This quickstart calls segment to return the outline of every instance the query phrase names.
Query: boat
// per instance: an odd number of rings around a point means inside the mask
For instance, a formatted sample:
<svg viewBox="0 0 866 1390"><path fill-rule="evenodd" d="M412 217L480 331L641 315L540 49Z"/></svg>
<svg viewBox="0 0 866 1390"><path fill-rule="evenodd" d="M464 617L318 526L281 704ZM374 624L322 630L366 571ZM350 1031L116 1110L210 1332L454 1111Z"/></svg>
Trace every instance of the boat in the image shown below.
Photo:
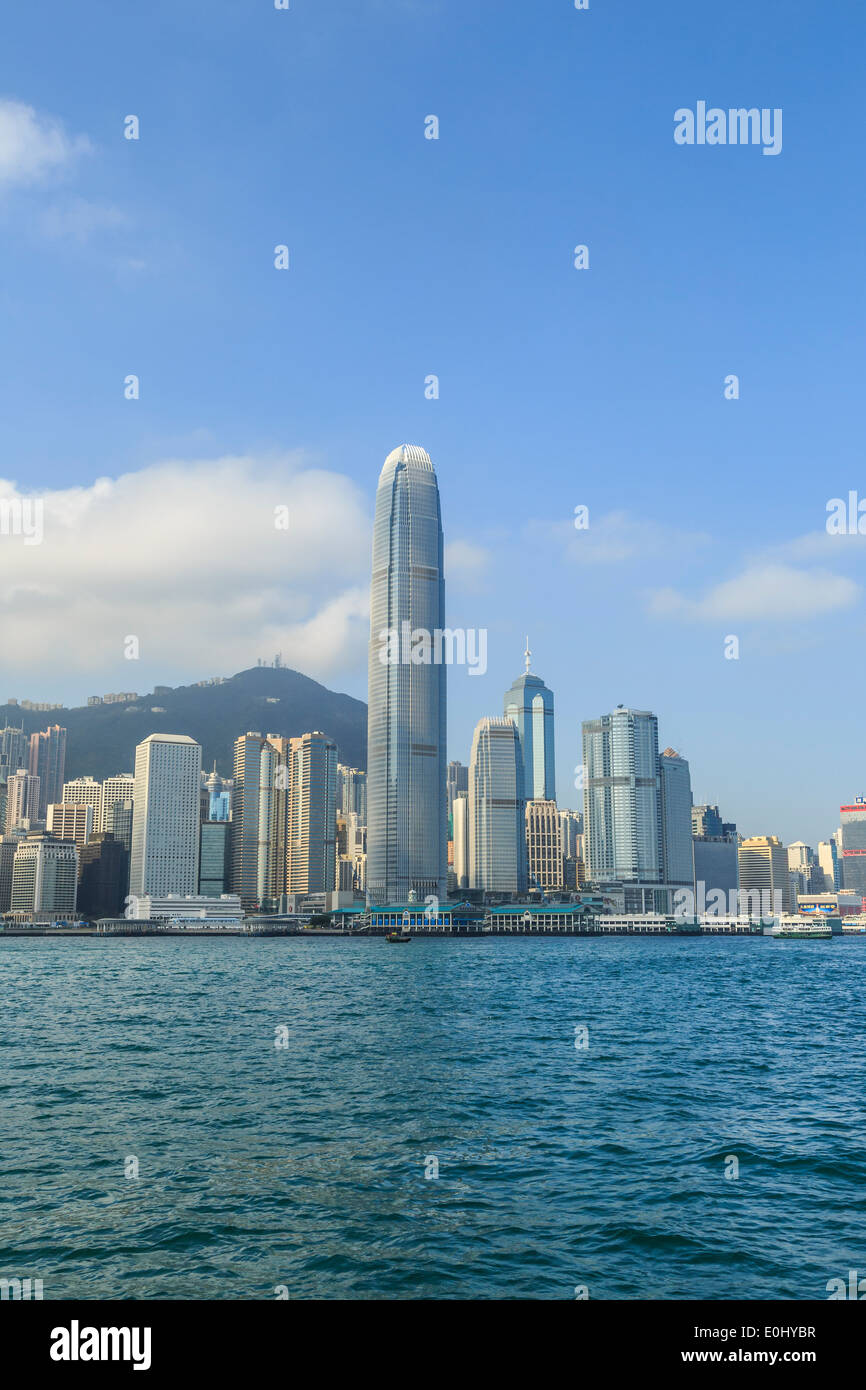
<svg viewBox="0 0 866 1390"><path fill-rule="evenodd" d="M769 935L777 939L797 939L830 940L834 933L830 922L821 918L815 918L802 915L794 916L780 916L770 929Z"/></svg>
<svg viewBox="0 0 866 1390"><path fill-rule="evenodd" d="M386 941L393 943L407 943L412 940L411 935L407 930L402 932L389 932L386 936Z"/></svg>

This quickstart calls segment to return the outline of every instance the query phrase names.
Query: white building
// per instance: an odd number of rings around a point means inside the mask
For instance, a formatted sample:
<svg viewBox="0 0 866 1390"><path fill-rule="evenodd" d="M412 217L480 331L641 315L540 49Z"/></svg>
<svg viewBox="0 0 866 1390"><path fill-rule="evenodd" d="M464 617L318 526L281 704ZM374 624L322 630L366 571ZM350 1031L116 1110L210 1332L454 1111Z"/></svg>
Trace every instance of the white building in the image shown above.
<svg viewBox="0 0 866 1390"><path fill-rule="evenodd" d="M130 895L136 896L176 894L180 896L198 894L201 746L187 735L153 734L136 747L134 800L130 881Z"/></svg>
<svg viewBox="0 0 866 1390"><path fill-rule="evenodd" d="M235 927L240 925L243 919L243 911L239 895L224 894L217 898L199 895L147 895L129 897L126 916L139 921L149 920L162 921L167 925L193 927Z"/></svg>
<svg viewBox="0 0 866 1390"><path fill-rule="evenodd" d="M74 843L56 840L48 836L35 835L20 843L15 852L12 874L11 911L29 913L43 911L71 914L75 912L78 871L78 850Z"/></svg>
<svg viewBox="0 0 866 1390"><path fill-rule="evenodd" d="M457 792L452 803L453 835L453 869L457 890L469 888L469 873L468 792Z"/></svg>
<svg viewBox="0 0 866 1390"><path fill-rule="evenodd" d="M93 828L94 832L101 828L101 814L102 784L90 776L86 776L68 781L63 784L62 804L69 805L90 805L93 809Z"/></svg>
<svg viewBox="0 0 866 1390"><path fill-rule="evenodd" d="M100 814L97 829L101 832L108 831L115 834L113 808L119 804L131 810L134 797L134 775L126 773L105 779L101 785Z"/></svg>
<svg viewBox="0 0 866 1390"><path fill-rule="evenodd" d="M18 827L27 826L38 819L40 795L40 777L22 769L8 777L5 829L7 835Z"/></svg>

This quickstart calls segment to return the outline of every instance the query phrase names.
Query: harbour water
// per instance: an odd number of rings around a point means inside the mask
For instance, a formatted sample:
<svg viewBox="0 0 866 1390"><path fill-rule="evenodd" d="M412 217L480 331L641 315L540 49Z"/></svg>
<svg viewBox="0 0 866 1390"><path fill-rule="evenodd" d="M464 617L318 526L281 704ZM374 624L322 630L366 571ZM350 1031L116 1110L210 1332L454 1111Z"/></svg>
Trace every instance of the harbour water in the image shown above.
<svg viewBox="0 0 866 1390"><path fill-rule="evenodd" d="M866 1021L862 1004L866 938L822 942L711 938L493 939L415 941L399 951L381 940L293 939L33 939L0 941L0 1276L42 1279L45 1298L274 1299L514 1298L571 1299L584 1287L592 1299L827 1298L827 1281L866 1269Z"/></svg>

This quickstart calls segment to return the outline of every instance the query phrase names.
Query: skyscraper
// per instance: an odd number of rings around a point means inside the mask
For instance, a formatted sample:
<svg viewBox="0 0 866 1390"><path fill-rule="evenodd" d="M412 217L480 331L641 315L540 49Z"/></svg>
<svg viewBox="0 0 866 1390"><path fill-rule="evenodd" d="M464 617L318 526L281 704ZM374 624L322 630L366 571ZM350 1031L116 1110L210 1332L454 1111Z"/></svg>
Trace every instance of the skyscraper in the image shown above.
<svg viewBox="0 0 866 1390"><path fill-rule="evenodd" d="M122 842L128 853L131 849L132 818L134 795L134 776L130 774L118 774L103 781L102 785L99 830L104 833L109 833Z"/></svg>
<svg viewBox="0 0 866 1390"><path fill-rule="evenodd" d="M475 730L470 763L468 801L469 841L469 887L489 893L517 895L526 892L527 876L525 807L525 780L521 747L517 726L511 719L503 718L482 718Z"/></svg>
<svg viewBox="0 0 866 1390"><path fill-rule="evenodd" d="M839 889L842 885L841 873L839 865L837 844L834 838L826 841L819 842L817 852L819 865L823 875L823 892L832 892Z"/></svg>
<svg viewBox="0 0 866 1390"><path fill-rule="evenodd" d="M99 832L79 850L79 866L78 909L84 915L94 919L122 914L128 889L129 855L124 845L110 833Z"/></svg>
<svg viewBox="0 0 866 1390"><path fill-rule="evenodd" d="M443 537L437 478L429 455L421 447L404 445L387 456L378 483L373 534L369 668L367 790L368 808L367 895L372 904L406 900L411 890L423 901L428 895L443 896L447 874L446 781L446 670L441 651L429 650L444 627ZM411 640L418 632L427 638L426 652L415 647Z"/></svg>
<svg viewBox="0 0 866 1390"><path fill-rule="evenodd" d="M866 798L857 797L855 803L841 806L842 872L844 888L859 894L862 898L866 897Z"/></svg>
<svg viewBox="0 0 866 1390"><path fill-rule="evenodd" d="M347 816L354 814L358 816L361 824L367 825L367 777L364 771L338 763L337 774L337 814Z"/></svg>
<svg viewBox="0 0 866 1390"><path fill-rule="evenodd" d="M202 822L200 829L199 895L217 898L228 891L230 863L230 824L227 820Z"/></svg>
<svg viewBox="0 0 866 1390"><path fill-rule="evenodd" d="M11 895L11 911L27 913L45 911L73 914L76 904L78 869L78 850L73 842L56 840L51 834L34 834L19 843L14 856Z"/></svg>
<svg viewBox="0 0 866 1390"><path fill-rule="evenodd" d="M588 872L595 881L632 880L661 881L661 857L657 718L651 712L618 707L613 713L582 724L585 773L585 826L587 837Z"/></svg>
<svg viewBox="0 0 866 1390"><path fill-rule="evenodd" d="M563 884L566 889L580 888L585 880L584 866L582 858L583 848L583 815L570 810L563 810L559 812L561 842L563 861Z"/></svg>
<svg viewBox="0 0 866 1390"><path fill-rule="evenodd" d="M40 778L39 804L38 817L44 820L49 802L61 802L65 768L66 730L57 724L42 732L35 732L30 736L29 769L31 774Z"/></svg>
<svg viewBox="0 0 866 1390"><path fill-rule="evenodd" d="M201 746L187 735L152 734L136 747L132 844L130 867L130 896L196 895L198 890L199 821L199 796L201 765Z"/></svg>
<svg viewBox="0 0 866 1390"><path fill-rule="evenodd" d="M29 736L25 734L23 728L12 727L7 724L0 732L0 783L5 783L10 775L20 769L27 769L29 761Z"/></svg>
<svg viewBox="0 0 866 1390"><path fill-rule="evenodd" d="M561 889L564 885L564 865L560 816L555 802L548 800L531 800L526 803L525 814L528 876L529 885L544 891Z"/></svg>
<svg viewBox="0 0 866 1390"><path fill-rule="evenodd" d="M692 798L689 763L672 748L666 748L659 758L660 788L660 809L662 821L663 876L665 885L691 888L694 882L694 866L692 832Z"/></svg>
<svg viewBox="0 0 866 1390"><path fill-rule="evenodd" d="M449 832L453 832L453 802L457 795L468 792L468 767L457 760L448 762L447 768L446 789L447 811L449 823Z"/></svg>
<svg viewBox="0 0 866 1390"><path fill-rule="evenodd" d="M757 915L773 915L779 911L788 912L792 910L787 851L776 836L757 836L744 839L739 846L738 855L740 898L740 909Z"/></svg>
<svg viewBox="0 0 866 1390"><path fill-rule="evenodd" d="M33 824L39 820L40 778L22 769L8 776L5 829L8 833L20 826Z"/></svg>
<svg viewBox="0 0 866 1390"><path fill-rule="evenodd" d="M321 732L312 732L290 740L287 863L287 891L291 894L333 892L335 887L336 857L336 790L337 746L331 739Z"/></svg>
<svg viewBox="0 0 866 1390"><path fill-rule="evenodd" d="M80 851L92 836L95 822L95 812L92 804L82 803L50 803L47 808L46 829L58 840L74 841Z"/></svg>
<svg viewBox="0 0 866 1390"><path fill-rule="evenodd" d="M90 805L93 809L93 832L100 830L101 821L102 784L89 776L84 776L64 783L61 797L57 799L67 805Z"/></svg>
<svg viewBox="0 0 866 1390"><path fill-rule="evenodd" d="M239 896L245 909L262 908L271 900L277 902L286 891L286 848L289 772L289 740L279 736L249 732L235 741L234 782L232 797L231 845L231 891Z"/></svg>
<svg viewBox="0 0 866 1390"><path fill-rule="evenodd" d="M453 869L456 890L469 888L469 841L468 818L468 790L456 793L452 805Z"/></svg>
<svg viewBox="0 0 866 1390"><path fill-rule="evenodd" d="M524 796L526 800L555 801L554 700L553 693L540 677L530 673L531 654L527 637L524 674L516 679L504 696L504 715L516 724L520 739L524 768Z"/></svg>
<svg viewBox="0 0 866 1390"><path fill-rule="evenodd" d="M662 888L664 867L657 719L653 713L619 706L614 712L583 724L583 758L585 770L584 811L588 878L600 884L622 883L624 912L669 911L670 894Z"/></svg>

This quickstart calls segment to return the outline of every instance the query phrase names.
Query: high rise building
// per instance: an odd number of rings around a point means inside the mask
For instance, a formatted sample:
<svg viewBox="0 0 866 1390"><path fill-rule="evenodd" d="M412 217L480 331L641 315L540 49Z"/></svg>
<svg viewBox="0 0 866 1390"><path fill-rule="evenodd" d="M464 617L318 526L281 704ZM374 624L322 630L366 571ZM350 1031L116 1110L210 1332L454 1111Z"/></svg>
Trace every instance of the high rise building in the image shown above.
<svg viewBox="0 0 866 1390"><path fill-rule="evenodd" d="M93 921L102 917L114 917L123 914L128 889L129 873L129 854L125 846L110 833L98 832L79 851L78 910Z"/></svg>
<svg viewBox="0 0 866 1390"><path fill-rule="evenodd" d="M832 838L828 840L819 842L817 852L819 866L823 876L823 892L830 893L838 890L842 885L842 880L836 840Z"/></svg>
<svg viewBox="0 0 866 1390"><path fill-rule="evenodd" d="M668 911L670 895L658 886L663 883L664 867L657 719L653 713L619 706L613 713L583 723L583 759L585 771L584 808L588 879L599 884L618 883L623 885L623 910L627 912Z"/></svg>
<svg viewBox="0 0 866 1390"><path fill-rule="evenodd" d="M448 762L446 778L446 794L447 812L449 827L449 837L453 837L452 809L455 797L462 793L468 793L468 767L457 760Z"/></svg>
<svg viewBox="0 0 866 1390"><path fill-rule="evenodd" d="M367 817L367 775L362 770L338 764L337 773L337 814L346 816L354 814L359 817L361 824L366 825Z"/></svg>
<svg viewBox="0 0 866 1390"><path fill-rule="evenodd" d="M706 910L719 915L736 910L739 885L738 851L739 841L737 835L708 835L692 837L695 880L698 910Z"/></svg>
<svg viewBox="0 0 866 1390"><path fill-rule="evenodd" d="M660 808L662 823L663 878L666 885L676 888L692 888L694 881L694 867L692 833L692 798L689 763L672 748L666 748L659 758L659 772Z"/></svg>
<svg viewBox="0 0 866 1390"><path fill-rule="evenodd" d="M130 896L196 895L198 890L199 817L199 795L202 746L186 735L152 734L136 747L132 841L130 864Z"/></svg>
<svg viewBox="0 0 866 1390"><path fill-rule="evenodd" d="M525 812L528 884L543 891L558 891L564 887L564 864L560 816L554 800L531 800L526 802Z"/></svg>
<svg viewBox="0 0 866 1390"><path fill-rule="evenodd" d="M231 891L240 897L245 910L261 909L277 903L287 889L287 831L290 740L279 736L249 732L236 739L232 799L231 842Z"/></svg>
<svg viewBox="0 0 866 1390"><path fill-rule="evenodd" d="M291 894L333 892L335 887L336 859L336 817L337 747L333 740L321 732L312 732L290 740L287 860L287 891Z"/></svg>
<svg viewBox="0 0 866 1390"><path fill-rule="evenodd" d="M230 879L230 823L225 820L202 822L200 829L200 844L199 895L208 897L219 898L228 891Z"/></svg>
<svg viewBox="0 0 866 1390"><path fill-rule="evenodd" d="M527 637L524 674L516 679L504 696L504 715L515 723L518 729L524 766L524 800L555 801L554 696L542 679L530 672L531 654Z"/></svg>
<svg viewBox="0 0 866 1390"><path fill-rule="evenodd" d="M11 774L21 769L28 769L29 763L29 736L25 733L23 728L12 727L7 725L0 732L0 783L5 783Z"/></svg>
<svg viewBox="0 0 866 1390"><path fill-rule="evenodd" d="M109 833L122 842L127 850L131 852L132 819L134 800L134 776L130 774L118 774L103 781L101 790L99 830L104 833Z"/></svg>
<svg viewBox="0 0 866 1390"><path fill-rule="evenodd" d="M22 836L4 835L0 837L0 915L10 911L11 905L12 879L15 852L22 840Z"/></svg>
<svg viewBox="0 0 866 1390"><path fill-rule="evenodd" d="M468 790L457 792L454 797L451 810L453 850L453 870L455 886L457 891L469 888L469 826L468 815L469 805Z"/></svg>
<svg viewBox="0 0 866 1390"><path fill-rule="evenodd" d="M351 891L358 894L365 892L366 878L366 826L357 812L337 815L337 845L338 867L337 891L342 891L345 883L345 891ZM339 793L339 776L337 784Z"/></svg>
<svg viewBox="0 0 866 1390"><path fill-rule="evenodd" d="M493 894L518 895L526 892L527 883L525 804L525 778L519 733L516 723L508 718L482 718L475 730L470 763L468 801L469 841L469 888Z"/></svg>
<svg viewBox="0 0 866 1390"><path fill-rule="evenodd" d="M447 869L446 744L446 669L439 635L444 632L443 536L437 478L429 455L420 447L404 445L387 456L378 483L373 536L369 670L367 787L368 793L367 895L373 905L406 900L411 890L423 902L428 895L444 896ZM427 639L414 645L413 633Z"/></svg>
<svg viewBox="0 0 866 1390"><path fill-rule="evenodd" d="M781 911L787 913L793 910L789 883L787 851L776 836L757 836L743 839L739 846L738 857L739 881L742 906L754 915L771 915ZM743 903L742 895L749 895L747 903ZM760 894L760 898L751 895Z"/></svg>
<svg viewBox="0 0 866 1390"><path fill-rule="evenodd" d="M50 803L47 808L46 821L46 830L60 840L72 840L81 849L88 841L93 833L96 811L93 805L88 803Z"/></svg>
<svg viewBox="0 0 866 1390"><path fill-rule="evenodd" d="M737 832L736 824L724 822L721 817L719 809L716 805L703 804L692 806L691 812L693 836L704 838L713 838L735 836Z"/></svg>
<svg viewBox="0 0 866 1390"><path fill-rule="evenodd" d="M90 805L93 809L93 826L95 832L100 829L101 821L102 784L89 776L85 776L64 783L61 797L59 801L67 805Z"/></svg>
<svg viewBox="0 0 866 1390"><path fill-rule="evenodd" d="M225 779L218 774L215 761L212 770L208 775L202 774L203 787L206 795L202 805L206 805L207 814L203 816L203 821L226 821L230 820L231 795L232 779Z"/></svg>
<svg viewBox="0 0 866 1390"><path fill-rule="evenodd" d="M78 850L74 843L58 840L48 834L37 833L29 836L20 842L14 854L11 895L11 911L27 913L52 911L63 915L75 912L78 871Z"/></svg>
<svg viewBox="0 0 866 1390"><path fill-rule="evenodd" d="M566 889L576 889L581 887L585 879L583 859L583 814L571 810L563 810L559 812L563 864L563 884Z"/></svg>
<svg viewBox="0 0 866 1390"><path fill-rule="evenodd" d="M29 755L29 772L40 779L38 817L44 821L49 802L61 802L64 781L66 739L67 731L57 724L42 732L35 732L31 735Z"/></svg>
<svg viewBox="0 0 866 1390"><path fill-rule="evenodd" d="M35 825L40 819L39 809L40 797L40 778L26 771L20 770L9 776L6 786L7 796L6 805L5 829L7 834L19 827Z"/></svg>
<svg viewBox="0 0 866 1390"><path fill-rule="evenodd" d="M258 908L259 816L259 792L263 737L260 732L249 732L236 738L234 749L234 774L233 815L231 823L232 846L231 855L231 891L240 897L245 910Z"/></svg>
<svg viewBox="0 0 866 1390"><path fill-rule="evenodd" d="M844 888L866 898L866 798L856 797L854 803L841 806L842 871Z"/></svg>

